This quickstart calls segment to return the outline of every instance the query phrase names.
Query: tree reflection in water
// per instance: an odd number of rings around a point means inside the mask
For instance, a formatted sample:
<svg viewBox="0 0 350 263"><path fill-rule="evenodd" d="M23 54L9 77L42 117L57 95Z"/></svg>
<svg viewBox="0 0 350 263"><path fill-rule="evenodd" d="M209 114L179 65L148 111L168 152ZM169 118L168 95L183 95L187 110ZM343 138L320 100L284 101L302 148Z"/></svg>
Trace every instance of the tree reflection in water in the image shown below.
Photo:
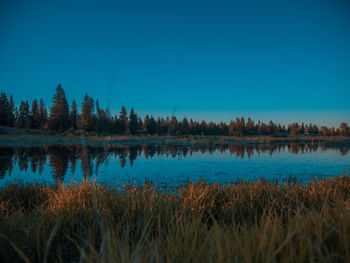
<svg viewBox="0 0 350 263"><path fill-rule="evenodd" d="M62 182L69 166L72 174L74 174L76 169L78 159L80 160L81 168L85 179L91 177L93 173L98 174L98 169L100 165L107 162L110 157L119 159L121 168L125 167L128 159L131 167L140 155L144 155L145 159L153 158L155 156L164 156L174 158L190 156L194 153L211 154L215 152L223 153L227 151L236 158L250 158L253 154L269 153L270 156L275 152L288 151L295 154L310 152L315 152L319 150L328 150L339 151L341 155L346 155L350 149L349 145L326 143L316 143L295 143L255 144L235 144L231 143L195 145L159 144L148 143L136 145L111 145L106 147L84 146L80 145L60 146L30 147L15 147L17 148L4 147L0 148L0 179L5 177L6 173L10 176L14 166L18 166L20 171L27 171L28 166L33 173L37 171L41 176L48 157L49 159L49 164L52 168L52 175L56 182Z"/></svg>

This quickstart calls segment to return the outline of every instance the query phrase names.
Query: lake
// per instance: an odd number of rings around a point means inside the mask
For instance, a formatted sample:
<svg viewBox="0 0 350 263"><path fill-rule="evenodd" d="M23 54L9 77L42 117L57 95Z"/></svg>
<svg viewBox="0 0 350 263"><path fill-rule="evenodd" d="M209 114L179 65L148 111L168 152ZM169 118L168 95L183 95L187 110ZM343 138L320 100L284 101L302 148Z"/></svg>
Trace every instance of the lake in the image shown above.
<svg viewBox="0 0 350 263"><path fill-rule="evenodd" d="M350 170L350 145L317 143L279 143L244 144L232 143L192 145L147 143L123 145L113 145L106 147L98 147L78 145L72 146L18 147L0 147L0 186L4 187L7 183L23 183L44 182L50 184L80 182L84 180L95 180L99 183L110 185L119 185L130 182L139 185L148 182L155 183L160 186L173 186L193 181L204 180L212 183L216 182L223 183L242 181L253 181L261 178L274 181L283 182L289 178L294 178L298 181L305 182L314 178L323 178L335 175L348 174Z"/></svg>

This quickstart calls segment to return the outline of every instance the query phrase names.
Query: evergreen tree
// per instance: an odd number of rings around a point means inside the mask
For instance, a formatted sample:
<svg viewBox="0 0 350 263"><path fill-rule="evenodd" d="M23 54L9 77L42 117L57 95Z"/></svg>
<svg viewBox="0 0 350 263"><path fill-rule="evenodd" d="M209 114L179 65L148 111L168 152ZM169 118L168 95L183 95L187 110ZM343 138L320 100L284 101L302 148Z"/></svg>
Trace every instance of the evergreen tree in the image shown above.
<svg viewBox="0 0 350 263"><path fill-rule="evenodd" d="M144 132L147 133L147 128L149 120L150 119L148 115L146 115L144 119L142 127Z"/></svg>
<svg viewBox="0 0 350 263"><path fill-rule="evenodd" d="M96 107L96 126L95 128L97 132L102 132L103 130L104 116L105 118L104 113L105 112L101 109L100 109L98 100L97 99L95 103Z"/></svg>
<svg viewBox="0 0 350 263"><path fill-rule="evenodd" d="M16 119L16 115L17 115L16 109L13 99L12 95L11 95L9 100L8 117L8 123L7 125L11 127L13 127L15 123Z"/></svg>
<svg viewBox="0 0 350 263"><path fill-rule="evenodd" d="M255 134L254 123L251 119L252 118L248 118L248 120L246 124L246 126L247 134L252 135L254 135Z"/></svg>
<svg viewBox="0 0 350 263"><path fill-rule="evenodd" d="M120 134L126 134L126 133L128 129L128 121L127 112L124 106L122 106L119 117L119 128Z"/></svg>
<svg viewBox="0 0 350 263"><path fill-rule="evenodd" d="M238 124L239 129L238 134L238 136L244 136L246 132L245 125L245 120L242 116Z"/></svg>
<svg viewBox="0 0 350 263"><path fill-rule="evenodd" d="M302 125L301 125L299 130L299 134L304 135L305 131L305 126L303 122Z"/></svg>
<svg viewBox="0 0 350 263"><path fill-rule="evenodd" d="M94 102L92 98L87 95L89 94L85 94L83 103L82 108L82 110L80 118L80 127L84 130L88 131L92 130L93 126L93 118L94 106Z"/></svg>
<svg viewBox="0 0 350 263"><path fill-rule="evenodd" d="M269 135L274 134L275 134L275 124L271 121L270 120L268 127L268 133Z"/></svg>
<svg viewBox="0 0 350 263"><path fill-rule="evenodd" d="M40 128L43 129L47 129L47 119L48 119L46 106L45 105L43 99L40 99L39 107L40 123Z"/></svg>
<svg viewBox="0 0 350 263"><path fill-rule="evenodd" d="M323 136L326 136L330 134L328 133L330 133L328 128L325 126L321 126L321 132Z"/></svg>
<svg viewBox="0 0 350 263"><path fill-rule="evenodd" d="M163 118L161 121L161 126L162 134L167 135L171 134L170 133L170 124L169 117L168 117L164 120Z"/></svg>
<svg viewBox="0 0 350 263"><path fill-rule="evenodd" d="M143 122L140 116L138 119L138 130L142 130L143 128Z"/></svg>
<svg viewBox="0 0 350 263"><path fill-rule="evenodd" d="M32 103L32 105L30 117L30 128L35 129L39 129L40 127L40 114L39 109L36 98Z"/></svg>
<svg viewBox="0 0 350 263"><path fill-rule="evenodd" d="M234 136L235 128L235 124L233 120L231 120L229 125L228 134L230 136Z"/></svg>
<svg viewBox="0 0 350 263"><path fill-rule="evenodd" d="M156 132L158 135L162 135L164 134L162 128L162 119L161 121L160 117L157 118L156 127Z"/></svg>
<svg viewBox="0 0 350 263"><path fill-rule="evenodd" d="M130 134L133 135L137 134L139 128L138 125L138 117L136 113L135 114L133 108L131 108L129 116L129 122L128 126Z"/></svg>
<svg viewBox="0 0 350 263"><path fill-rule="evenodd" d="M179 133L183 135L188 135L189 133L189 123L186 117L181 121L181 122L179 126L180 126L179 129Z"/></svg>
<svg viewBox="0 0 350 263"><path fill-rule="evenodd" d="M111 118L112 128L111 126L112 133L119 134L119 120L116 114L113 118L112 116Z"/></svg>
<svg viewBox="0 0 350 263"><path fill-rule="evenodd" d="M19 128L29 128L30 124L30 114L28 101L21 101L19 108L18 119L17 117L17 122L16 126Z"/></svg>
<svg viewBox="0 0 350 263"><path fill-rule="evenodd" d="M217 135L218 133L218 126L213 122L211 120L208 126L206 134L211 135Z"/></svg>
<svg viewBox="0 0 350 263"><path fill-rule="evenodd" d="M6 95L5 93L1 93L0 96L0 125L9 126L10 109L10 105Z"/></svg>
<svg viewBox="0 0 350 263"><path fill-rule="evenodd" d="M155 120L153 116L152 115L150 119L149 117L149 119L146 126L146 132L151 135L154 135L155 134L157 129L157 125Z"/></svg>
<svg viewBox="0 0 350 263"><path fill-rule="evenodd" d="M99 107L99 104L97 100L96 99L96 104L97 122L96 120L97 126L97 131L100 132L108 132L110 128L111 124L110 123L110 119L108 116L107 111L104 110Z"/></svg>
<svg viewBox="0 0 350 263"><path fill-rule="evenodd" d="M63 89L59 83L56 90L56 93L53 98L53 105L50 110L50 115L48 125L49 123L49 129L56 130L66 130L69 126L69 108L68 103L66 99L65 93Z"/></svg>
<svg viewBox="0 0 350 263"><path fill-rule="evenodd" d="M177 118L174 116L173 116L170 122L170 134L173 135L177 135L178 129L179 131L179 126Z"/></svg>
<svg viewBox="0 0 350 263"><path fill-rule="evenodd" d="M78 113L77 105L75 101L76 100L73 100L71 106L69 121L70 121L70 128L71 126L74 130L77 129L77 124L79 116Z"/></svg>
<svg viewBox="0 0 350 263"><path fill-rule="evenodd" d="M343 122L340 125L340 135L345 136L349 136L350 134L350 128L347 123Z"/></svg>
<svg viewBox="0 0 350 263"><path fill-rule="evenodd" d="M205 120L202 120L202 121L199 126L199 129L200 135L207 135L207 131L208 129L207 124Z"/></svg>
<svg viewBox="0 0 350 263"><path fill-rule="evenodd" d="M226 124L224 122L220 122L218 128L218 134L221 135L226 136L228 132L228 128Z"/></svg>
<svg viewBox="0 0 350 263"><path fill-rule="evenodd" d="M107 133L112 133L113 123L113 118L111 116L109 109L106 109L105 113L106 117L106 123L104 129Z"/></svg>

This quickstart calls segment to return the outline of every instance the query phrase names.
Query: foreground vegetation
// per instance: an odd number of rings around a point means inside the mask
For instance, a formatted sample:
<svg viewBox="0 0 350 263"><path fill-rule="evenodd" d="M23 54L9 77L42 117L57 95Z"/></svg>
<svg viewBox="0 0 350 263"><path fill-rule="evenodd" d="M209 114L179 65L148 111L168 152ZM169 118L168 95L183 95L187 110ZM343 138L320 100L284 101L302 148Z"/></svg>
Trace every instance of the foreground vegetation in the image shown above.
<svg viewBox="0 0 350 263"><path fill-rule="evenodd" d="M45 186L41 185L10 185L0 190L0 257L2 262L14 262L21 260L29 262L232 262L345 262L350 258L350 177L345 175L337 178L310 182L305 186L292 182L287 182L283 185L262 181L251 183L239 183L223 186L201 182L184 186L171 190L161 190L151 185L136 187L130 185L117 189L91 183L76 185Z"/></svg>

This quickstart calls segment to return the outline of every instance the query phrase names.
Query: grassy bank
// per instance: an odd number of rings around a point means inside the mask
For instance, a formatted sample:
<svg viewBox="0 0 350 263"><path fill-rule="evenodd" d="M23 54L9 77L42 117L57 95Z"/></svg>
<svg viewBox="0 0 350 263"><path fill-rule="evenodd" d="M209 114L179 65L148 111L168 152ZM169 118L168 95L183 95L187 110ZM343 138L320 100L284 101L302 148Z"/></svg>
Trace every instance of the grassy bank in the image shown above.
<svg viewBox="0 0 350 263"><path fill-rule="evenodd" d="M24 186L12 185L0 190L0 254L1 262L15 262L20 259L31 262L202 262L344 262L350 259L350 176L343 176L336 178L311 182L305 186L292 183L281 185L260 181L253 183L239 183L225 186L211 185L202 182L181 187L174 192L159 191L156 187L146 185L139 188L127 186L122 189L115 189L90 183L84 183L80 185L51 187L35 185Z"/></svg>
<svg viewBox="0 0 350 263"><path fill-rule="evenodd" d="M324 143L350 146L350 137L336 136L291 136L283 138L279 138L271 136L245 136L241 137L225 136L207 136L203 135L191 136L152 136L104 135L91 132L77 131L73 132L57 133L52 131L38 130L26 130L0 126L0 147L29 147L36 146L67 145L69 144L82 145L101 146L119 144L131 144L154 143L160 144L169 143L183 145L199 145L227 143L246 144L282 143Z"/></svg>

